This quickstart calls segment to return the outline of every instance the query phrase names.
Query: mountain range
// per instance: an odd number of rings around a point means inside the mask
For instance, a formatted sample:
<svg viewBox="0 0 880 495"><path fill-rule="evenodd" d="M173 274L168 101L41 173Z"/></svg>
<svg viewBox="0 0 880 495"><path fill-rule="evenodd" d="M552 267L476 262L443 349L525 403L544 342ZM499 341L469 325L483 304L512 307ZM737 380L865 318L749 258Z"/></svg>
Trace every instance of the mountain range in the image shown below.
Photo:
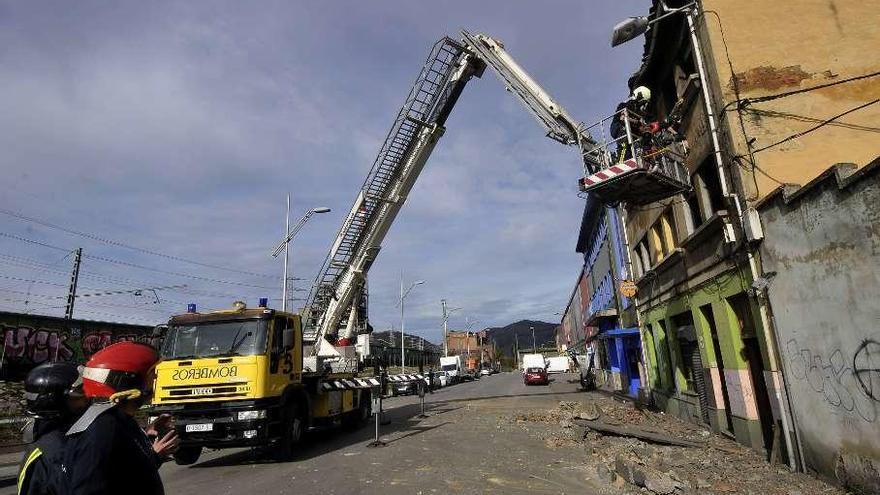
<svg viewBox="0 0 880 495"><path fill-rule="evenodd" d="M558 324L532 320L521 320L503 327L495 327L487 329L488 339L494 343L498 352L507 356L514 356L517 342L521 350L529 350L532 346L532 326L534 330L534 340L537 347L555 346L555 330Z"/></svg>

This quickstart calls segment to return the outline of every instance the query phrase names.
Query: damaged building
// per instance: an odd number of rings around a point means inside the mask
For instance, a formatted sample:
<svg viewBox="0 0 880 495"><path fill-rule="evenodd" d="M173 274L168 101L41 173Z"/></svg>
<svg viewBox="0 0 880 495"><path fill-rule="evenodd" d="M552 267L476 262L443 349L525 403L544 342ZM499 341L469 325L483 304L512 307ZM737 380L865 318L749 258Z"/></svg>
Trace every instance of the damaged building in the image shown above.
<svg viewBox="0 0 880 495"><path fill-rule="evenodd" d="M650 163L653 155L674 154L687 174L687 189L652 185L650 201L639 201L633 186L623 198L612 183L592 187L606 206L593 207L588 193L586 210L599 212L605 223L582 224L578 251L585 253L584 274L589 292L582 322L610 340L634 327L642 345L638 394L616 386L667 413L703 425L792 468L813 472L861 493L880 493L880 423L876 422L880 384L877 324L878 268L877 164L866 166L880 154L880 58L870 55L880 43L880 31L869 21L880 8L875 1L773 2L717 0L692 3L654 0L646 20L629 19L627 29L645 32L642 62L620 95L647 87L651 98L643 109L644 120L674 129L684 150L633 148L631 162ZM620 224L620 260L615 259L614 238L603 249L597 231L612 232ZM618 144L607 155L630 157ZM637 142L643 129L626 130Z"/></svg>

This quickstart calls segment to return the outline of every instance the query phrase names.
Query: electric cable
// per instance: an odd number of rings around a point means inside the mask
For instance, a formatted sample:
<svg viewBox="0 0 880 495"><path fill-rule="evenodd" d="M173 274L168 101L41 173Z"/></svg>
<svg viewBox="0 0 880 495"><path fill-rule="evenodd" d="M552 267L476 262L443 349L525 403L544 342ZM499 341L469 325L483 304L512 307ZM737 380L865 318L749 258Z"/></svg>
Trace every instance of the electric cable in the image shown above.
<svg viewBox="0 0 880 495"><path fill-rule="evenodd" d="M267 278L277 278L271 275L236 269L197 261L148 249L135 246L115 240L109 239L93 234L68 228L52 223L48 221L24 215L20 213L6 209L0 207L0 213L15 218L42 226L110 245L127 249L180 262L208 268L216 269L253 276Z"/></svg>
<svg viewBox="0 0 880 495"><path fill-rule="evenodd" d="M88 254L83 254L83 257L97 261L125 266L176 276L209 282L235 285L269 290L273 290L276 288L259 285L200 276L186 273L163 270L138 264L106 257ZM0 232L0 236L53 249L68 252L68 249L27 238L4 232Z"/></svg>
<svg viewBox="0 0 880 495"><path fill-rule="evenodd" d="M803 131L794 134L768 145L764 146L753 151L755 154L796 139L813 132L831 123L844 116L880 102L880 98L879 98L857 106L843 112L823 121L818 124Z"/></svg>

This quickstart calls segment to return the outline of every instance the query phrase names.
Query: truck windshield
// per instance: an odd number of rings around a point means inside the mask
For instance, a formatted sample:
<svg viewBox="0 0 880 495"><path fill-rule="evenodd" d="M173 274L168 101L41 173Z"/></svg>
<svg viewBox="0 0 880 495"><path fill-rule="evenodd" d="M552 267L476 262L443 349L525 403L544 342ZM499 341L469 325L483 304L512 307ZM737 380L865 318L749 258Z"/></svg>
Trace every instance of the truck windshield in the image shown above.
<svg viewBox="0 0 880 495"><path fill-rule="evenodd" d="M454 364L444 364L446 365L442 365L441 369L444 371L453 371L457 370L457 366Z"/></svg>
<svg viewBox="0 0 880 495"><path fill-rule="evenodd" d="M167 359L173 359L241 355L251 355L263 353L266 346L267 320L246 320L240 321L201 323L189 325L176 325L169 328L162 349L162 358Z"/></svg>

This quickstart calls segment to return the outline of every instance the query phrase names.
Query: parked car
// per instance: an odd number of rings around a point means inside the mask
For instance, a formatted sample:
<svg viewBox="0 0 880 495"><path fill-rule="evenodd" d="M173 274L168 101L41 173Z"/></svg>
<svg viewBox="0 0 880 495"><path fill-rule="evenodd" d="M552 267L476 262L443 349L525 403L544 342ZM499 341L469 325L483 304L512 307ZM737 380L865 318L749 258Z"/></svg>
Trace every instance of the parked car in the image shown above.
<svg viewBox="0 0 880 495"><path fill-rule="evenodd" d="M483 368L482 370L481 368L480 375L483 376L488 376L492 374L492 370L488 368Z"/></svg>
<svg viewBox="0 0 880 495"><path fill-rule="evenodd" d="M407 381L396 382L392 384L392 395L395 396L415 394L418 394L418 384L419 380L413 380Z"/></svg>
<svg viewBox="0 0 880 495"><path fill-rule="evenodd" d="M449 378L445 372L437 370L434 370L433 385L434 389L445 387L449 384Z"/></svg>
<svg viewBox="0 0 880 495"><path fill-rule="evenodd" d="M545 368L532 367L526 369L524 373L524 385L549 385L549 378Z"/></svg>

